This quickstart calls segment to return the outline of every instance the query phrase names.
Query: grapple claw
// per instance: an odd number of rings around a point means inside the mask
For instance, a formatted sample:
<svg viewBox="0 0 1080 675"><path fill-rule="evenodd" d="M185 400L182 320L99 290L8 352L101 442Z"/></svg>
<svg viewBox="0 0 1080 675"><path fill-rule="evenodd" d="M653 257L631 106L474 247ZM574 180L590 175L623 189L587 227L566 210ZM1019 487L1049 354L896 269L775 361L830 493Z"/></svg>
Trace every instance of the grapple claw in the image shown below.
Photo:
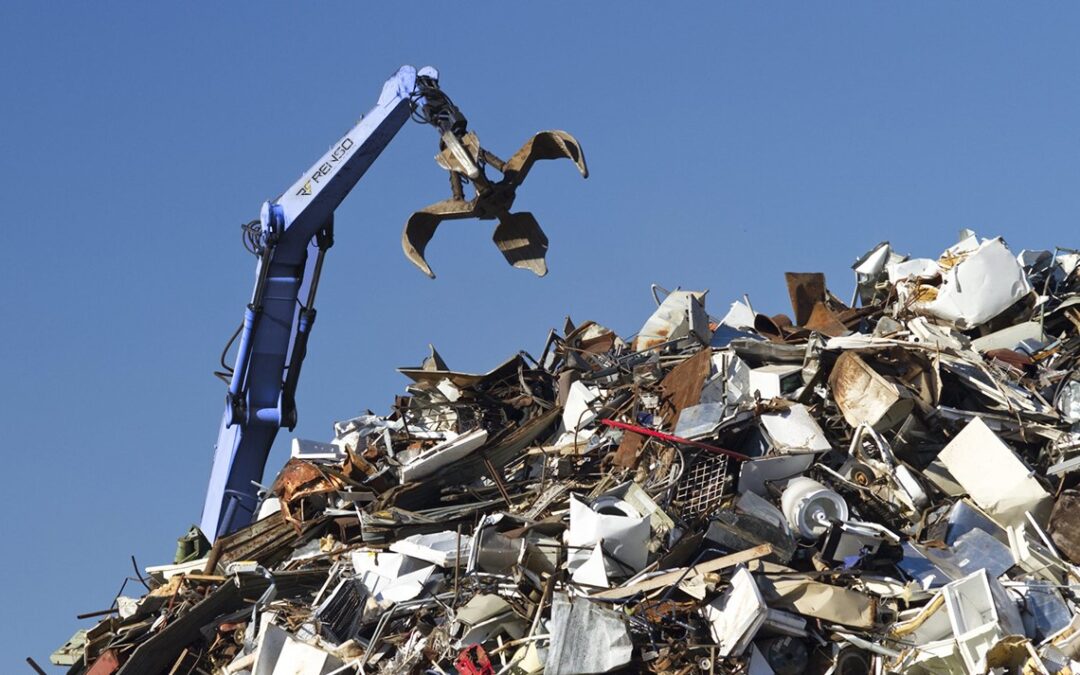
<svg viewBox="0 0 1080 675"><path fill-rule="evenodd" d="M537 160L567 158L573 161L583 177L589 176L581 146L572 135L558 130L538 132L504 164L492 158L489 163L480 160L495 157L482 149L475 134L470 132L458 138L444 140L444 147L435 160L454 176L457 196L469 167L481 167L480 174L470 179L477 193L472 200L452 199L441 201L412 214L404 228L402 243L406 257L431 278L435 276L425 259L424 251L442 220L470 218L499 220L492 239L508 262L516 268L529 270L540 276L547 274L546 257L549 241L531 212L510 213L518 188ZM481 168L486 164L494 165L503 175L497 183L489 181Z"/></svg>

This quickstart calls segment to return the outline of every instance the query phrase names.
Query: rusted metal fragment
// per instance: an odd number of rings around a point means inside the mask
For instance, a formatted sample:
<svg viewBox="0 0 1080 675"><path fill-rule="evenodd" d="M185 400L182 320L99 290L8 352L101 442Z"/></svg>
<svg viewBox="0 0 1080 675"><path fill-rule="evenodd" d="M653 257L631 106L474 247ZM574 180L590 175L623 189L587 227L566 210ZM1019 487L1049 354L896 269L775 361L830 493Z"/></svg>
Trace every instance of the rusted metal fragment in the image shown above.
<svg viewBox="0 0 1080 675"><path fill-rule="evenodd" d="M821 302L817 302L813 307L810 315L803 325L807 328L830 337L835 337L847 334L850 330L841 320L840 316L827 307L825 303Z"/></svg>
<svg viewBox="0 0 1080 675"><path fill-rule="evenodd" d="M824 302L826 298L825 276L821 273L802 273L786 272L785 278L792 307L795 317L794 321L796 325L805 326L810 319L816 305Z"/></svg>
<svg viewBox="0 0 1080 675"><path fill-rule="evenodd" d="M173 664L183 649L201 636L200 629L210 623L219 616L243 607L244 601L237 584L227 583L219 586L185 613L181 614L152 637L141 644L131 655L119 671L119 675L137 675L164 672Z"/></svg>
<svg viewBox="0 0 1080 675"><path fill-rule="evenodd" d="M513 376L522 368L526 367L525 362L520 355L516 354L486 374L474 374L455 371L447 369L432 369L424 366L418 367L401 367L396 370L402 374L418 383L436 384L443 379L447 379L458 388L467 389L482 387L493 382Z"/></svg>
<svg viewBox="0 0 1080 675"><path fill-rule="evenodd" d="M892 428L906 419L914 408L915 401L908 390L876 372L858 354L849 351L840 355L829 377L829 384L835 401L848 424L854 427L865 423L880 431Z"/></svg>
<svg viewBox="0 0 1080 675"><path fill-rule="evenodd" d="M120 664L118 658L116 651L112 649L108 649L101 653L91 667L86 671L86 675L110 675L118 670Z"/></svg>
<svg viewBox="0 0 1080 675"><path fill-rule="evenodd" d="M668 345L676 344L680 341L693 335L700 344L708 344L711 337L708 316L704 308L704 300L706 292L696 291L675 290L668 294L642 327L633 342L634 351L645 351Z"/></svg>
<svg viewBox="0 0 1080 675"><path fill-rule="evenodd" d="M279 497L281 505L281 511L288 522L292 523L299 533L303 516L299 518L293 515L294 506L307 496L336 492L344 487L344 483L337 477L324 471L311 462L291 458L279 474L270 491Z"/></svg>
<svg viewBox="0 0 1080 675"><path fill-rule="evenodd" d="M645 440L645 436L639 433L631 431L625 431L614 456L614 465L624 468L632 468L637 462L638 457Z"/></svg>
<svg viewBox="0 0 1080 675"><path fill-rule="evenodd" d="M778 314L771 317L763 314L759 314L755 316L754 329L772 342L781 343L803 341L809 337L811 331L793 325L791 319L783 314Z"/></svg>
<svg viewBox="0 0 1080 675"><path fill-rule="evenodd" d="M269 565L288 554L289 547L297 538L297 532L287 520L282 512L278 512L232 534L218 539L212 548L204 570L205 574L223 573L228 563L239 560L256 560L265 566ZM307 530L316 523L312 522L305 525L302 529Z"/></svg>
<svg viewBox="0 0 1080 675"><path fill-rule="evenodd" d="M1050 516L1048 529L1054 544L1067 559L1074 564L1080 564L1080 490L1069 489L1062 492L1055 503Z"/></svg>
<svg viewBox="0 0 1080 675"><path fill-rule="evenodd" d="M666 423L674 430L683 409L699 403L703 386L711 370L711 350L703 349L692 357L674 367L663 380L660 385L662 393L661 412Z"/></svg>

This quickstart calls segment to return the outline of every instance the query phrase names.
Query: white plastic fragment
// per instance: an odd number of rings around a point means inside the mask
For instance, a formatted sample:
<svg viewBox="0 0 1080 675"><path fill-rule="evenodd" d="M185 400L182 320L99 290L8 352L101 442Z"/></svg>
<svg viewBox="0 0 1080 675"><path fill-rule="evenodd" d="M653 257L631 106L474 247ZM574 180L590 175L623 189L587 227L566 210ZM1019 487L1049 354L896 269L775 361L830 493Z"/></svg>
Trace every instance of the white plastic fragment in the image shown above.
<svg viewBox="0 0 1080 675"><path fill-rule="evenodd" d="M568 397L564 406L562 418L565 430L569 432L576 432L591 424L596 418L596 414L589 406L600 398L601 393L599 388L586 386L582 381L575 381L570 387Z"/></svg>
<svg viewBox="0 0 1080 675"><path fill-rule="evenodd" d="M327 675L344 664L342 661L328 652L300 641L275 624L270 623L265 626L259 638L256 663L251 675Z"/></svg>
<svg viewBox="0 0 1080 675"><path fill-rule="evenodd" d="M983 672L985 668L985 656L995 642L1006 635L1024 633L1022 620L1018 612L996 580L990 578L983 569L947 585L942 590L950 622L959 653L970 672Z"/></svg>

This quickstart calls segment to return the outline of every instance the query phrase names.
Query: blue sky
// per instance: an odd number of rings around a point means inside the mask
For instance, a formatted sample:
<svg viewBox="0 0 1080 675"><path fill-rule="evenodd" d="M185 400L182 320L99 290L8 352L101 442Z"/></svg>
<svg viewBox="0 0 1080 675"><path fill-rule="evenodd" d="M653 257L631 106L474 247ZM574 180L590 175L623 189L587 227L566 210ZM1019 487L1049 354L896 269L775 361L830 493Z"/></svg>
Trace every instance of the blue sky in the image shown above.
<svg viewBox="0 0 1080 675"><path fill-rule="evenodd" d="M328 439L332 423L368 408L384 413L406 382L393 367L417 364L433 342L454 369L485 371L521 348L536 353L565 316L597 320L629 336L651 312L650 283L711 291L706 305L716 315L745 292L760 310L788 311L783 271L824 271L838 296L850 297L852 260L884 238L906 253L935 256L965 227L1005 237L1014 249L1075 245L1080 205L1080 10L1074 5L879 3L786 4L656 3L280 3L8 3L0 8L0 184L4 184L0 353L0 428L5 460L0 573L0 671L23 673L27 654L41 662L79 626L75 614L107 608L135 556L142 566L171 561L177 538L198 518L225 390L210 372L251 291L254 261L241 247L239 224L257 216L260 203L279 194L376 100L382 81L401 64L433 65L487 147L506 157L540 128L565 128L581 140L593 175L583 182L568 163L539 165L520 194L519 206L533 210L551 239L548 278L508 268L492 244L489 223L460 222L443 227L427 251L438 280L424 278L400 253L400 228L410 212L445 196L446 178L432 161L436 137L430 129L408 125L337 213L336 239L320 288L320 311L298 395L301 437ZM267 466L281 466L289 434L283 434Z"/></svg>

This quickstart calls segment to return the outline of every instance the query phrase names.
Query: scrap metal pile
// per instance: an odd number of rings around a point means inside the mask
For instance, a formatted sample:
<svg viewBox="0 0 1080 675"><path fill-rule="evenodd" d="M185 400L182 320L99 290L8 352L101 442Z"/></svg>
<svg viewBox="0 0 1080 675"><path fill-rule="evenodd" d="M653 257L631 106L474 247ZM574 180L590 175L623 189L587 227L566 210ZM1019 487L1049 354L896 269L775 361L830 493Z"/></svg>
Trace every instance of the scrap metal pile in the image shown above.
<svg viewBox="0 0 1080 675"><path fill-rule="evenodd" d="M412 382L386 415L367 414L337 424L332 442L293 441L291 458L266 493L257 522L210 545L196 528L181 540L175 564L147 569L143 598L119 597L108 617L52 655L72 673L462 673L779 673L1080 673L1080 471L1080 254L1067 250L1010 252L1002 240L966 235L937 259L907 258L882 243L856 262L857 289L850 304L828 292L823 274L787 274L793 314L769 316L736 301L721 319L708 315L704 292L654 290L659 305L634 338L625 340L596 322L567 323L534 356L522 351L484 375L452 371L434 350L421 366L400 370Z"/></svg>

